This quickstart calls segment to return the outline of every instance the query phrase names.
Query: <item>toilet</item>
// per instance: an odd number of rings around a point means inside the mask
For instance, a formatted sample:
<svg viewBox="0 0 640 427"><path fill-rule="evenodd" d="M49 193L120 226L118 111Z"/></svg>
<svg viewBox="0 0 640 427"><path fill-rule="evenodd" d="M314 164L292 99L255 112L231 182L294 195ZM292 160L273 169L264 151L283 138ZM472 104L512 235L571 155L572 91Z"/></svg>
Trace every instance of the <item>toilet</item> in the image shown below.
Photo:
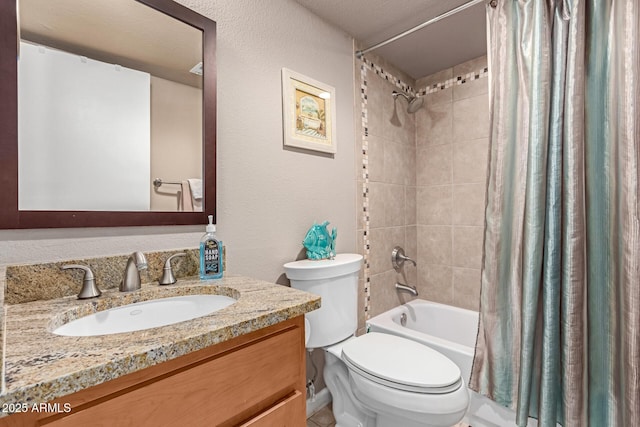
<svg viewBox="0 0 640 427"><path fill-rule="evenodd" d="M469 403L469 394L457 365L440 353L420 343L392 335L374 332L355 337L357 326L358 275L362 264L362 256L358 254L338 254L333 260L301 260L283 265L292 287L321 296L321 308L305 315L306 345L308 349L322 348L325 352L324 379L332 396L336 427L409 427L452 426L463 418Z"/></svg>

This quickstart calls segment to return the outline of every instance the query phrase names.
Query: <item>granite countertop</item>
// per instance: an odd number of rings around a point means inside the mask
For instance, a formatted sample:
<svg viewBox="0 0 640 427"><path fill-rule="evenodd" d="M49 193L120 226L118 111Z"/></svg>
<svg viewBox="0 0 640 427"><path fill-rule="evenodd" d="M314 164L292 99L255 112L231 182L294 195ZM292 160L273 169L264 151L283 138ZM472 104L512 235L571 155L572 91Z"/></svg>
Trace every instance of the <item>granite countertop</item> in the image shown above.
<svg viewBox="0 0 640 427"><path fill-rule="evenodd" d="M144 285L140 291L125 294L114 290L105 291L99 299L78 300L73 296L4 306L5 321L3 362L4 370L0 407L7 403L27 404L46 402L113 379L296 317L320 307L320 297L291 288L245 277L231 276L219 280L201 281L197 278L180 279L177 284L168 286ZM238 300L232 305L206 316L167 326L139 331L91 337L72 337L55 335L50 331L69 320L116 306L157 298L202 293L228 295Z"/></svg>

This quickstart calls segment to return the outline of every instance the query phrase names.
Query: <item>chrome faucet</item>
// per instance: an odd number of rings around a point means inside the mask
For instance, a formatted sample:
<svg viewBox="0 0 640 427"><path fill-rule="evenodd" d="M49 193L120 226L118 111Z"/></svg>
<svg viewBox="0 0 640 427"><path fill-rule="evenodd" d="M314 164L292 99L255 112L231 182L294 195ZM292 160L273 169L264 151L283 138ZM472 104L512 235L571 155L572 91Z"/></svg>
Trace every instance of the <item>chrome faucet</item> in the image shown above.
<svg viewBox="0 0 640 427"><path fill-rule="evenodd" d="M409 261L416 267L416 261L406 256L403 247L397 246L392 250L391 259L393 268L399 273L402 268L405 261Z"/></svg>
<svg viewBox="0 0 640 427"><path fill-rule="evenodd" d="M101 291L99 289L96 285L93 272L88 266L73 264L65 265L61 267L62 270L73 269L80 269L84 271L84 275L82 288L77 297L79 299L86 299L98 297L101 295Z"/></svg>
<svg viewBox="0 0 640 427"><path fill-rule="evenodd" d="M159 285L168 285L176 283L177 279L175 277L173 273L171 264L171 260L177 257L183 257L188 254L184 253L177 253L169 257L166 261L163 269L163 273L161 279L159 279Z"/></svg>
<svg viewBox="0 0 640 427"><path fill-rule="evenodd" d="M417 266L416 261L406 256L403 248L397 245L392 251L391 257L392 265L396 272L400 273L404 276L403 268L405 261L409 261L415 266ZM418 296L418 292L416 287L411 285L404 284L397 281L395 285L396 290L405 292L409 293L414 296Z"/></svg>
<svg viewBox="0 0 640 427"><path fill-rule="evenodd" d="M396 290L401 291L403 291L409 293L414 296L418 296L418 292L415 286L402 284L402 283L397 282L395 285Z"/></svg>
<svg viewBox="0 0 640 427"><path fill-rule="evenodd" d="M122 292L129 292L139 290L141 287L140 271L146 269L147 269L147 262L146 258L142 252L136 251L130 255L127 262L122 282L120 284L119 290Z"/></svg>

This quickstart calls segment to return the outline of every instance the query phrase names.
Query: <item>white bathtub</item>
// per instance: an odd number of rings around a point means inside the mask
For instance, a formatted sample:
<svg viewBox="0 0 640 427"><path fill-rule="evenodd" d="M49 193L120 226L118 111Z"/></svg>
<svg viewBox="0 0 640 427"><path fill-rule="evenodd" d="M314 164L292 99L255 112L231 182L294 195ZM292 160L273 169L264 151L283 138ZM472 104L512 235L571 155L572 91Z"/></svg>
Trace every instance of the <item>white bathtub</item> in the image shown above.
<svg viewBox="0 0 640 427"><path fill-rule="evenodd" d="M459 366L464 379L468 384L472 365L478 322L478 313L476 312L424 300L417 299L370 319L367 323L369 330L401 336L417 341L437 350L445 355ZM463 421L475 427L515 426L515 413L470 390L471 394L470 407ZM402 313L406 315L406 325L402 327L401 322ZM529 426L537 426L536 420L530 419Z"/></svg>

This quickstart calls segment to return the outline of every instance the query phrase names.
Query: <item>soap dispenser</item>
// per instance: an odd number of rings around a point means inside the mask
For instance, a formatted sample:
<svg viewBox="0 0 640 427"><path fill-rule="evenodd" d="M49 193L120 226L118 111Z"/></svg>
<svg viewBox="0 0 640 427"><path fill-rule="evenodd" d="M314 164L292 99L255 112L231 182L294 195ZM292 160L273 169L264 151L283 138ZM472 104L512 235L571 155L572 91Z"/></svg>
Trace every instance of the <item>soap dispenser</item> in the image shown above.
<svg viewBox="0 0 640 427"><path fill-rule="evenodd" d="M215 235L216 227L213 223L213 215L208 216L209 223L206 227L206 232L203 236L200 242L200 280L218 279L223 277L223 258L222 253L223 249L221 241L217 240Z"/></svg>

